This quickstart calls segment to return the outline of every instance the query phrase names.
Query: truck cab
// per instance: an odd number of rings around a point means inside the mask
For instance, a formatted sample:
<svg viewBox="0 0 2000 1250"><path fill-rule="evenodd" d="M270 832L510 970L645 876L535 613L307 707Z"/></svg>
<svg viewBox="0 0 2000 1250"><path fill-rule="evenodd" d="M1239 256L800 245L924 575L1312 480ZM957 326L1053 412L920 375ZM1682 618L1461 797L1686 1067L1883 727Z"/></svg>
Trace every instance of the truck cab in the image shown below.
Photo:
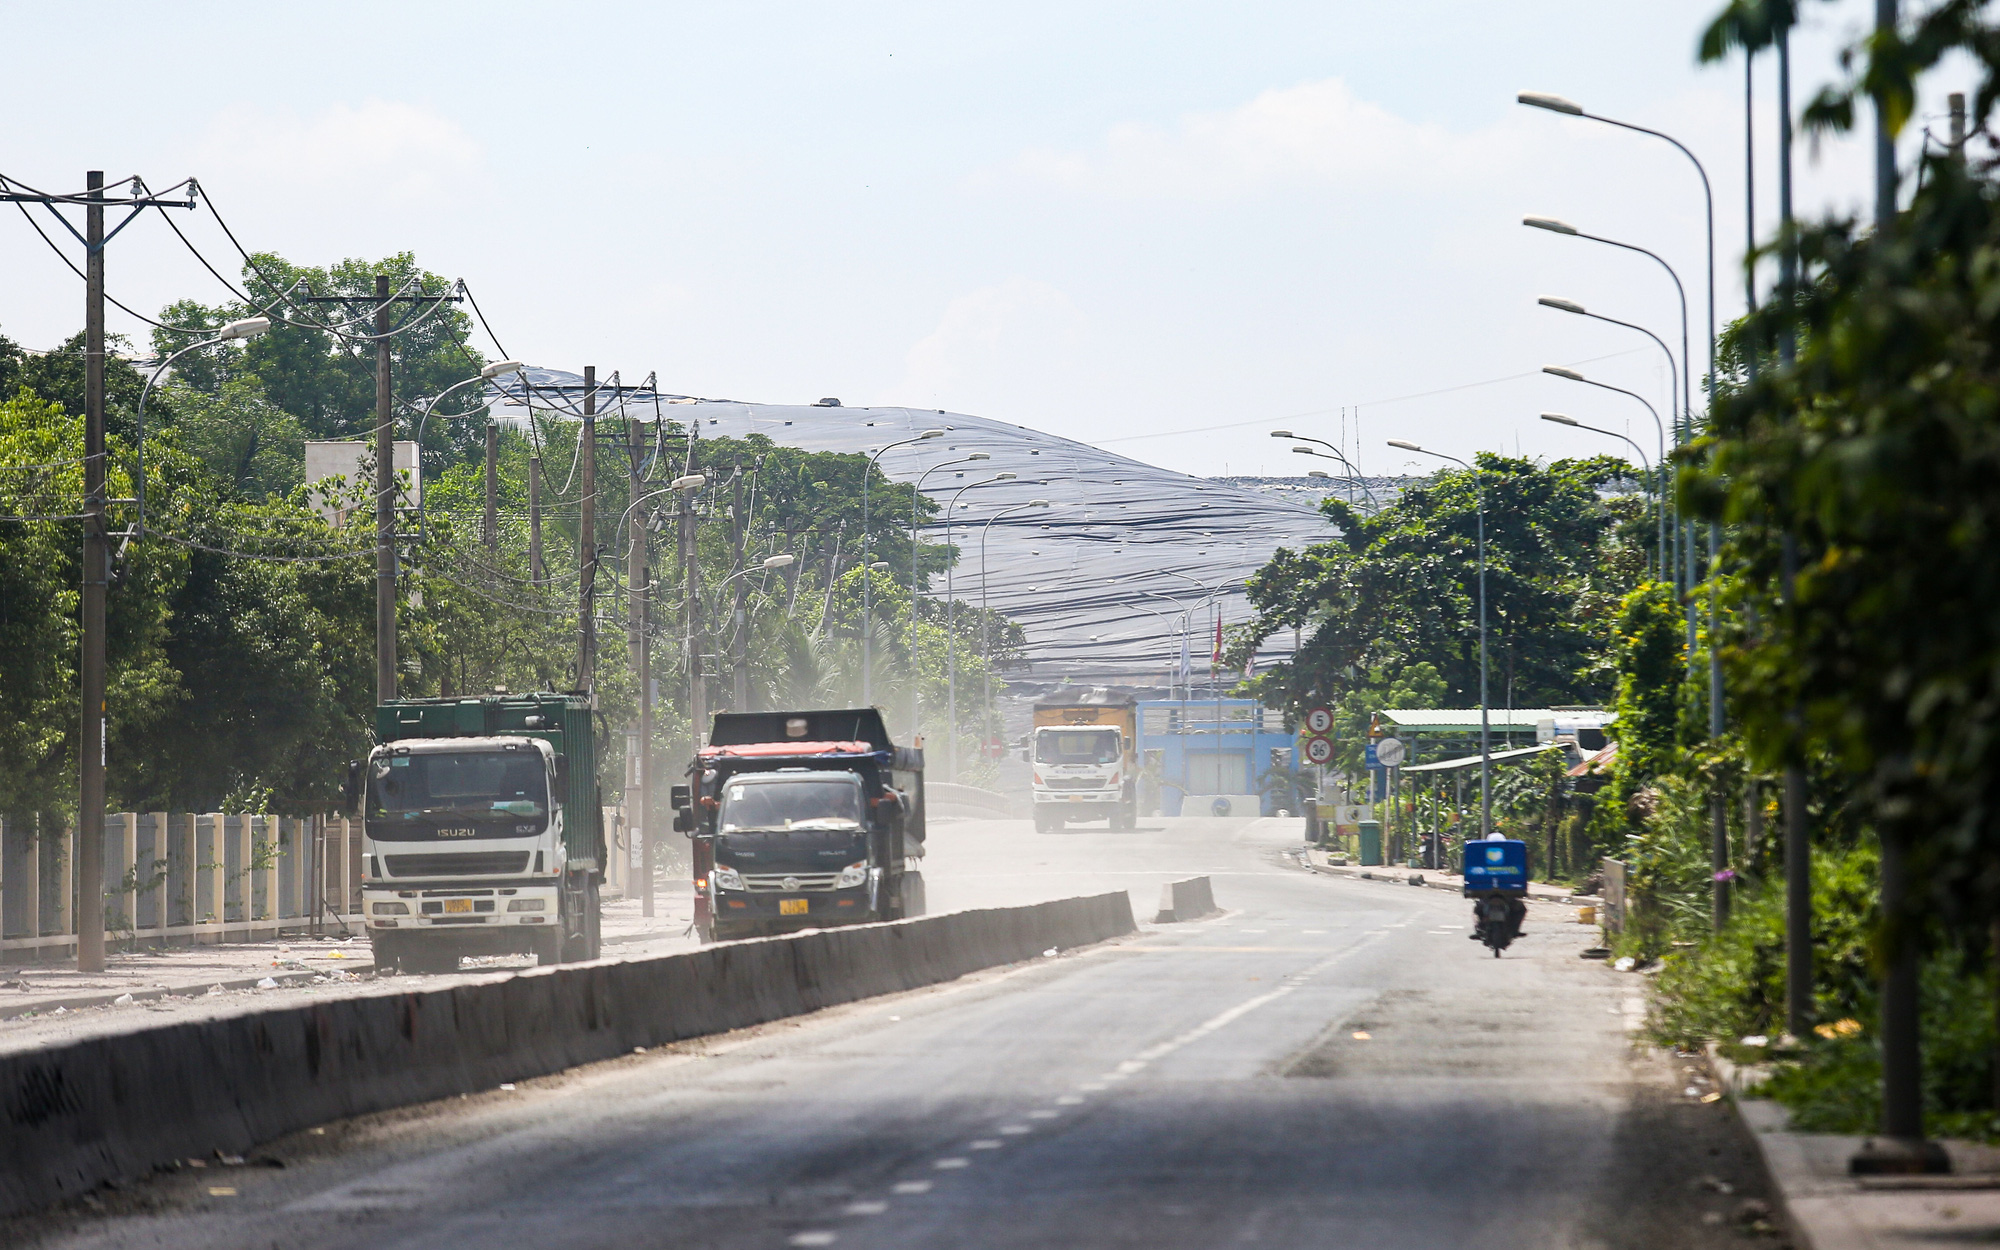
<svg viewBox="0 0 2000 1250"><path fill-rule="evenodd" d="M693 839L697 926L707 940L725 940L827 925L898 919L923 913L922 880L913 863L924 855L923 752L890 744L877 711L722 714L716 717L714 731L691 767L691 784L673 788L676 824Z"/></svg>
<svg viewBox="0 0 2000 1250"><path fill-rule="evenodd" d="M352 771L349 786L363 817L363 909L377 965L415 972L452 971L464 955L524 953L543 963L595 958L599 942L599 892L604 856L589 700L578 696L538 695L397 701L378 708L378 745Z"/></svg>

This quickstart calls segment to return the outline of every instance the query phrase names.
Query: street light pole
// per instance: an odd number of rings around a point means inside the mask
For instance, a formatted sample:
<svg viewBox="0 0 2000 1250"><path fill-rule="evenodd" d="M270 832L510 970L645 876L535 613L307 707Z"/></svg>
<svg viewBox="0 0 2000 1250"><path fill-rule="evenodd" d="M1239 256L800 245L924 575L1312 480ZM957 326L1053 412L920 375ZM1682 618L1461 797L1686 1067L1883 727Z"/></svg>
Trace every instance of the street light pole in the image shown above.
<svg viewBox="0 0 2000 1250"><path fill-rule="evenodd" d="M1483 480L1479 469L1461 459L1424 448L1417 444L1401 440L1388 440L1389 446L1450 461L1466 468L1474 477L1477 524L1478 643L1480 661L1481 770L1482 837L1490 836L1492 828L1491 770L1487 620L1486 563L1484 548L1483 499Z"/></svg>
<svg viewBox="0 0 2000 1250"><path fill-rule="evenodd" d="M872 583L875 570L871 558L872 533L869 508L870 485L874 471L883 454L897 447L944 437L945 431L941 429L929 429L912 438L889 443L873 452L863 476L862 491L863 514L862 523L862 554L864 613L862 636L863 664L862 703L866 706L873 706L872 691Z"/></svg>
<svg viewBox="0 0 2000 1250"><path fill-rule="evenodd" d="M1032 508L1046 508L1051 505L1049 500L1033 500L997 511L982 527L980 545L981 647L984 676L984 693L985 709L982 725L990 724L993 714L992 668L990 657L990 613L988 608L987 587L986 539L994 522L1011 513Z"/></svg>
<svg viewBox="0 0 2000 1250"><path fill-rule="evenodd" d="M957 560L954 554L947 566L946 631L948 666L948 707L947 722L948 744L948 776L950 781L957 783L959 772L958 743L959 734L956 707L955 635L953 631L954 587L953 576ZM945 547L949 553L951 547L952 517L959 498L967 490L979 485L1015 479L1017 475L1012 472L1002 472L989 479L968 484L955 492L946 510Z"/></svg>
<svg viewBox="0 0 2000 1250"><path fill-rule="evenodd" d="M1636 392L1593 380L1572 369L1562 366L1547 365L1542 368L1544 373L1626 395L1636 400L1646 407L1654 422L1658 441L1658 476L1659 549L1658 553L1664 574L1667 554L1665 479L1666 458L1664 428L1656 409L1642 396ZM1544 413L1544 419L1549 419L1549 415ZM1645 457L1641 451L1642 464Z"/></svg>
<svg viewBox="0 0 2000 1250"><path fill-rule="evenodd" d="M1647 460L1642 447L1627 436L1619 432L1583 424L1561 413L1544 412L1539 415L1542 420L1619 439L1627 443L1636 453L1648 478L1653 476L1653 466ZM1656 479L1656 489L1663 489L1661 482ZM1661 534L1664 538L1664 521L1662 516ZM1660 554L1664 559L1664 549Z"/></svg>
<svg viewBox="0 0 2000 1250"><path fill-rule="evenodd" d="M931 473L955 465L990 460L990 452L973 452L963 457L934 465L919 475L913 487L910 533L911 575L909 615L910 685L911 720L910 731L913 742L920 736L921 695L918 618L919 578L919 552L917 534L923 483Z"/></svg>

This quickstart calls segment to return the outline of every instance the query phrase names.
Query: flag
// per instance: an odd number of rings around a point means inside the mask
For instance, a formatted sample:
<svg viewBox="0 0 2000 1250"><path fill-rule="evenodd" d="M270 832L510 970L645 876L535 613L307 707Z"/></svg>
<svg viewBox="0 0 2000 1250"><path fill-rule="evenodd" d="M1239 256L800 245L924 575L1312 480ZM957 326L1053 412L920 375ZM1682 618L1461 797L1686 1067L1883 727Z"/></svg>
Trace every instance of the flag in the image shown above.
<svg viewBox="0 0 2000 1250"><path fill-rule="evenodd" d="M1184 689L1191 685L1192 675L1191 652L1189 634L1184 630L1181 637L1182 644L1177 673L1177 682Z"/></svg>
<svg viewBox="0 0 2000 1250"><path fill-rule="evenodd" d="M1246 680L1251 679L1254 675L1256 656L1254 646L1247 657L1241 676Z"/></svg>
<svg viewBox="0 0 2000 1250"><path fill-rule="evenodd" d="M1213 647L1211 657L1211 679L1219 672L1223 656L1223 629L1219 612L1215 624Z"/></svg>

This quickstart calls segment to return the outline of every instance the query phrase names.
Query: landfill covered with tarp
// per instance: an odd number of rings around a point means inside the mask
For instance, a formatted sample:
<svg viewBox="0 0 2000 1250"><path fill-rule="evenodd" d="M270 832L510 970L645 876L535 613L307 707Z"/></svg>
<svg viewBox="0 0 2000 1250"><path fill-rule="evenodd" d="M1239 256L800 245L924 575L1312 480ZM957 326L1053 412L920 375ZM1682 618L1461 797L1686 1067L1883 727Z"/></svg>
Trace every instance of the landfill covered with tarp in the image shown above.
<svg viewBox="0 0 2000 1250"><path fill-rule="evenodd" d="M927 593L991 607L1018 622L1026 632L1029 679L1115 678L1179 685L1184 645L1194 686L1208 687L1215 626L1233 627L1251 618L1242 583L1280 547L1298 548L1331 539L1337 532L1313 507L1317 494L1283 495L1166 470L1077 441L997 420L931 409L763 404L695 398L620 385L607 378L598 383L595 404L598 414L699 425L701 437L764 435L772 442L814 451L868 454L936 428L945 436L889 449L878 460L883 473L900 483L917 481L940 510L922 531L928 541L956 543L961 553L956 570L934 579ZM500 421L530 405L541 417L581 415L585 383L579 374L533 367L490 384L490 411ZM1289 654L1294 641L1288 633L1267 639L1255 662L1260 668ZM991 459L935 468L978 451ZM1014 473L1014 480L986 482L998 473Z"/></svg>

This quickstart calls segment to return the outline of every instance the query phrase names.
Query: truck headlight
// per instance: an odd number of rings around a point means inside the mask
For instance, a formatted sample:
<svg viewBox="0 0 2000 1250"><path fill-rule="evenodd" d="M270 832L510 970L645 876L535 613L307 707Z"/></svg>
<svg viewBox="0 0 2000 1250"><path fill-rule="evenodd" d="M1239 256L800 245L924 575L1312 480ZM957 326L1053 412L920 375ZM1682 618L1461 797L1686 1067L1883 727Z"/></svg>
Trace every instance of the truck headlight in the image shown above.
<svg viewBox="0 0 2000 1250"><path fill-rule="evenodd" d="M371 904L371 912L376 915L410 915L407 903L392 901L378 901Z"/></svg>
<svg viewBox="0 0 2000 1250"><path fill-rule="evenodd" d="M868 872L868 865L865 860L845 866L840 872L835 882L835 888L854 888L866 883Z"/></svg>
<svg viewBox="0 0 2000 1250"><path fill-rule="evenodd" d="M546 910L548 900L541 898L516 898L509 901L506 911L515 913L522 912L541 912Z"/></svg>
<svg viewBox="0 0 2000 1250"><path fill-rule="evenodd" d="M744 881L737 869L718 865L711 869L710 878L716 889L742 890L746 888Z"/></svg>

